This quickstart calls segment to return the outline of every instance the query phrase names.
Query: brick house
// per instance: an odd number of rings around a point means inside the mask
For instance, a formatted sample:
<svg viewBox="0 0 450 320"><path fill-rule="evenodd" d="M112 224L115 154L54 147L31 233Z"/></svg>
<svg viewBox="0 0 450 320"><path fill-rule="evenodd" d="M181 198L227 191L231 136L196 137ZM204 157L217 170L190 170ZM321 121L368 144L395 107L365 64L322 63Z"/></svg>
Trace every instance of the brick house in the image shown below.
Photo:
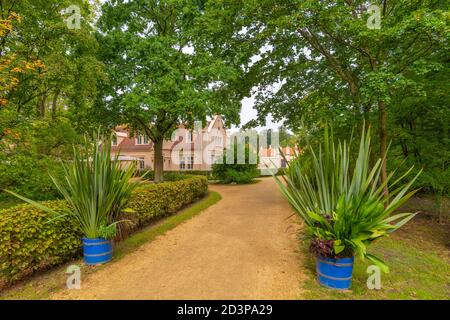
<svg viewBox="0 0 450 320"><path fill-rule="evenodd" d="M285 147L281 147L280 149L276 149L271 147L267 148L261 148L259 152L260 158L259 169L274 168L287 168L287 163L294 159L294 158L300 154L299 148ZM284 154L284 157L281 155ZM281 148L281 153L280 151Z"/></svg>
<svg viewBox="0 0 450 320"><path fill-rule="evenodd" d="M172 140L164 140L163 147L164 171L187 171L191 170L200 171L207 171L211 170L211 165L217 158L221 156L226 145L226 138L227 134L222 116L217 115L203 128L199 128L192 130L188 130L181 124L172 136ZM111 152L116 155L120 150L120 155L119 160L124 164L132 162L136 162L140 169L147 169L152 170L154 161L154 151L153 142L144 134L136 134L132 137L127 129L123 127L118 127L115 131L112 144Z"/></svg>

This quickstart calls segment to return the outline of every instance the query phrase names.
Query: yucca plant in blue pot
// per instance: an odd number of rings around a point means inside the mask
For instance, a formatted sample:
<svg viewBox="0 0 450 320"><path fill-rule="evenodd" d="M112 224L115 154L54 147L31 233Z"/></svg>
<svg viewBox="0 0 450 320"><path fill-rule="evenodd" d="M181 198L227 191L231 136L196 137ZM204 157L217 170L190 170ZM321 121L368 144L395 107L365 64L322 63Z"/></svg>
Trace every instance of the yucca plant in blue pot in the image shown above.
<svg viewBox="0 0 450 320"><path fill-rule="evenodd" d="M64 171L64 179L59 180L50 175L56 187L68 203L68 212L57 212L39 203L7 190L11 194L42 210L49 212L57 219L66 216L73 220L82 235L84 258L85 264L92 265L106 263L112 259L113 247L113 240L117 232L117 225L124 221L121 216L133 191L139 183L130 181L137 168L131 165L123 168L118 160L119 154L111 157L111 137L101 136L100 131L92 141L85 137L85 144L81 147L74 147L74 154L72 160L62 164Z"/></svg>
<svg viewBox="0 0 450 320"><path fill-rule="evenodd" d="M378 159L370 166L370 132L363 129L355 157L352 151L352 140L335 143L327 127L322 144L315 150L310 146L306 156L298 157L289 164L286 175L281 178L275 177L281 191L296 212L306 224L308 237L311 242L311 250L316 257L316 272L319 283L327 287L338 289L348 289L351 284L354 260L355 256L368 259L385 272L389 272L387 265L379 258L367 251L368 245L396 230L413 218L417 213L395 213L416 191L409 191L417 176L407 181L412 168L396 181L392 181L393 172L388 176L387 181L381 183L381 171L382 159ZM390 191L389 196L385 196L383 191L386 184Z"/></svg>

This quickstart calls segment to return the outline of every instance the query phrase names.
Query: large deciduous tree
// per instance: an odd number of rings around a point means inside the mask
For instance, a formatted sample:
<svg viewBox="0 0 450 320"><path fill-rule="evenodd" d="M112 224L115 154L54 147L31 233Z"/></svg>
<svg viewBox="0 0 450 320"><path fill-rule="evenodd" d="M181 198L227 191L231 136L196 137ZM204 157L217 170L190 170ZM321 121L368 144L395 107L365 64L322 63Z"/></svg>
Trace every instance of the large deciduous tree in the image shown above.
<svg viewBox="0 0 450 320"><path fill-rule="evenodd" d="M445 1L386 0L378 1L346 0L342 1L290 0L219 1L243 5L238 14L222 13L232 21L246 20L244 29L239 23L234 33L245 33L248 41L261 50L258 58L246 63L248 88L255 86L260 123L271 113L276 120L287 119L287 124L294 130L303 122L316 125L326 120L348 132L354 123L362 124L362 119L378 125L379 156L385 158L389 136L389 115L395 116L399 111L402 96L406 94L417 97L434 96L433 89L427 84L430 76L448 69L448 52L449 20L448 7ZM382 180L387 180L386 161L383 162ZM274 83L279 86L280 90L273 90ZM380 29L373 19L380 21Z"/></svg>
<svg viewBox="0 0 450 320"><path fill-rule="evenodd" d="M128 124L132 132L146 133L154 145L154 160L155 182L163 181L163 165L162 148L164 139L170 138L172 131L181 123L191 125L197 120L205 120L207 116L219 113L225 116L228 123L238 122L241 97L230 90L230 82L238 78L239 71L231 64L226 64L220 56L211 51L201 34L209 31L203 28L201 18L205 9L205 1L177 0L133 0L127 1L118 0L106 2L102 7L103 13L99 23L99 36L102 42L103 52L102 56L109 73L108 89L104 94L104 104L107 110L114 112L117 124Z"/></svg>

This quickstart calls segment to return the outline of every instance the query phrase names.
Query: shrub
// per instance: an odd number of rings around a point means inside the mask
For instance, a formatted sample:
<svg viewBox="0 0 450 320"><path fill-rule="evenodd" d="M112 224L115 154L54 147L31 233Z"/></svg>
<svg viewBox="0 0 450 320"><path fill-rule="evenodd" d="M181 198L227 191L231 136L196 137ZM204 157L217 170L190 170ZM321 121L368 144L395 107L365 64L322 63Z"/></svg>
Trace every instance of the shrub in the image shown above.
<svg viewBox="0 0 450 320"><path fill-rule="evenodd" d="M228 184L232 183L243 184L247 184L252 182L255 178L259 177L260 173L256 165L248 164L239 164L234 165L220 164L213 164L213 177L221 183Z"/></svg>
<svg viewBox="0 0 450 320"><path fill-rule="evenodd" d="M251 164L249 160L250 158L250 152L255 152L250 150L250 146L246 145L245 150L245 164L238 164L238 157L237 146L235 146L233 153L234 159L233 164L227 163L227 154L232 150L226 150L223 156L222 163L214 163L212 169L213 169L212 173L213 179L219 180L220 183L230 184L231 183L244 184L251 183L255 178L259 177L260 173L257 164ZM258 157L255 155L256 159Z"/></svg>
<svg viewBox="0 0 450 320"><path fill-rule="evenodd" d="M63 169L60 163L62 159L70 159L73 150L72 145L78 145L81 137L73 128L73 121L61 115L54 119L45 118L35 119L30 123L19 121L17 127L9 128L8 122L0 121L1 133L5 128L9 134L3 135L0 144L0 187L17 193L31 199L40 201L57 199L61 196L47 172L58 178L63 178ZM12 197L4 193L0 193L0 201L10 201Z"/></svg>
<svg viewBox="0 0 450 320"><path fill-rule="evenodd" d="M211 179L212 177L212 171L200 171L189 170L185 171L166 171L162 174L164 174L164 180L167 181L175 181L183 179L190 175L203 176L207 177L207 179ZM146 169L139 171L139 176L143 176L145 173L145 179L148 180L153 181L154 179L154 171L150 170L144 170Z"/></svg>
<svg viewBox="0 0 450 320"><path fill-rule="evenodd" d="M36 271L60 264L80 255L81 251L81 235L75 225L66 218L51 220L52 215L29 205L21 205L0 211L0 286L22 278ZM206 194L208 186L206 177L189 176L183 180L158 184L149 184L139 188L134 191L128 204L130 210L126 215L136 229L176 211ZM67 203L61 199L60 201L49 201L43 204L56 211L67 210Z"/></svg>
<svg viewBox="0 0 450 320"><path fill-rule="evenodd" d="M81 253L81 234L74 230L79 230L66 218L58 219L48 222L51 217L49 213L38 209L30 205L20 205L12 208L0 211L0 287L8 281L19 279L30 274L35 270L42 269L67 261ZM67 209L67 205L65 201L61 200L44 202L43 204L55 210L63 210Z"/></svg>
<svg viewBox="0 0 450 320"><path fill-rule="evenodd" d="M248 170L246 169L242 171L238 171L234 169L230 169L226 170L226 175L225 179L220 182L226 183L247 184L251 183L255 178L259 176L259 172L255 172L254 170Z"/></svg>
<svg viewBox="0 0 450 320"><path fill-rule="evenodd" d="M16 154L10 155L0 152L0 186L35 200L53 200L59 197L58 191L47 172L52 172L53 176L61 177L63 172L60 163L51 157L45 156L40 157L22 154ZM9 195L3 192L0 196L0 200L13 198Z"/></svg>
<svg viewBox="0 0 450 320"><path fill-rule="evenodd" d="M102 238L114 238L116 234L116 226L121 220L120 216L134 189L138 186L139 182L129 182L135 172L134 166L121 167L118 154L112 159L111 154L111 138L101 135L100 130L93 144L85 136L85 142L83 148L74 148L73 158L70 162L62 163L64 176L61 180L49 173L54 184L71 208L63 212L58 212L39 203L8 190L4 190L38 208L53 214L67 217L76 222L76 227L82 231L84 237L91 239Z"/></svg>
<svg viewBox="0 0 450 320"><path fill-rule="evenodd" d="M129 206L134 212L129 215L130 219L135 225L135 227L140 227L157 218L177 211L182 207L190 203L206 194L208 187L207 181L205 177L195 176L188 176L187 179L171 182L165 182L157 184L150 184L140 187L130 199Z"/></svg>
<svg viewBox="0 0 450 320"><path fill-rule="evenodd" d="M412 219L417 214L405 213L392 214L408 200L416 191L408 192L418 175L407 182L401 184L397 181L392 181L390 174L386 182L381 183L381 159L370 165L370 151L371 145L370 130L366 133L364 129L361 135L357 159L352 161L351 154L352 141L345 141L334 144L326 128L324 138L324 144L320 146L318 150L310 149L312 160L312 167L303 165L302 160L296 159L290 163L288 173L284 179L285 184L276 176L276 180L282 192L294 209L304 221L307 226L308 235L312 238L311 249L316 255L331 258L351 257L355 254L368 259L380 267L383 271L388 272L388 268L382 260L367 252L367 247L374 241L390 234ZM391 192L388 198L383 196L383 188L386 184L390 187ZM401 177L406 178L411 170Z"/></svg>

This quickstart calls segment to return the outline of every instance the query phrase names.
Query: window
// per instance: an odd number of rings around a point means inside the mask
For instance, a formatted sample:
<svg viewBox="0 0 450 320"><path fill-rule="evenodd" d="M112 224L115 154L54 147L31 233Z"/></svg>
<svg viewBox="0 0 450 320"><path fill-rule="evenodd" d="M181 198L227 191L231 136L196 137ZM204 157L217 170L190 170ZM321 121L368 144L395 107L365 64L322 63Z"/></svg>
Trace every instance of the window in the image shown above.
<svg viewBox="0 0 450 320"><path fill-rule="evenodd" d="M194 157L189 157L187 163L187 168L188 170L192 170L193 168L194 161Z"/></svg>
<svg viewBox="0 0 450 320"><path fill-rule="evenodd" d="M180 162L179 167L180 165L180 170L185 170L186 168L186 166L184 158L180 157Z"/></svg>
<svg viewBox="0 0 450 320"><path fill-rule="evenodd" d="M114 135L112 135L112 146L117 146L118 142L117 137L114 133Z"/></svg>
<svg viewBox="0 0 450 320"><path fill-rule="evenodd" d="M193 139L192 133L191 131L187 131L186 134L186 143L191 143Z"/></svg>
<svg viewBox="0 0 450 320"><path fill-rule="evenodd" d="M149 140L147 135L138 135L136 139L136 144L139 145L147 145L149 144Z"/></svg>
<svg viewBox="0 0 450 320"><path fill-rule="evenodd" d="M139 158L139 169L145 169L145 158L141 158L143 157Z"/></svg>
<svg viewBox="0 0 450 320"><path fill-rule="evenodd" d="M220 136L214 136L214 141L216 146L221 146L222 144L222 137Z"/></svg>

